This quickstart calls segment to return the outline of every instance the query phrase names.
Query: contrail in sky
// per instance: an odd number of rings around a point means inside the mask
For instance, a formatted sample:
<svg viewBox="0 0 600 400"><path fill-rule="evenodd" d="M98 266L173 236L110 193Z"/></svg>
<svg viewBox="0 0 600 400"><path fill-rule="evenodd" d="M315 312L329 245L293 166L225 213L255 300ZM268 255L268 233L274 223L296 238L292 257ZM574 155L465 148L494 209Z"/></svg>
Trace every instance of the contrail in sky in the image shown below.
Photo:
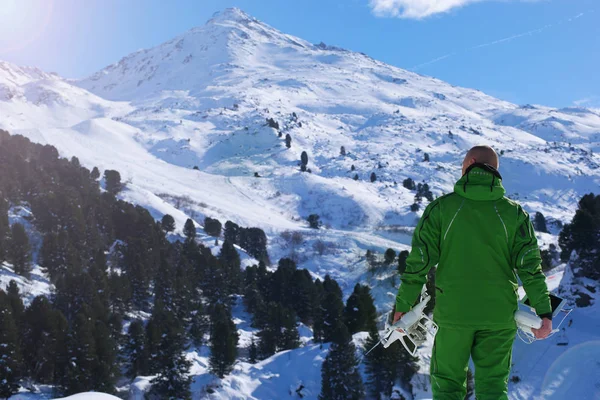
<svg viewBox="0 0 600 400"><path fill-rule="evenodd" d="M410 68L410 70L417 70L423 67L431 65L456 55L470 51L511 41L522 37L529 36L541 33L546 30L555 26L563 24L562 22L569 23L574 21L587 14L583 12L565 20L561 20L553 24L546 25L540 28L517 34L507 37L490 42L469 47L461 51L449 53L426 62L422 63ZM595 11L590 9L587 13L592 13Z"/></svg>
<svg viewBox="0 0 600 400"><path fill-rule="evenodd" d="M434 59L427 62L423 63L411 68L413 70L432 64L436 63L442 60L453 56L457 54L458 53L450 53L445 55Z"/></svg>
<svg viewBox="0 0 600 400"><path fill-rule="evenodd" d="M538 29L533 30L508 37L490 42L478 45L471 47L466 50L472 50L485 47L491 46L493 45L511 41L518 38L535 34L540 33L555 25L551 24Z"/></svg>

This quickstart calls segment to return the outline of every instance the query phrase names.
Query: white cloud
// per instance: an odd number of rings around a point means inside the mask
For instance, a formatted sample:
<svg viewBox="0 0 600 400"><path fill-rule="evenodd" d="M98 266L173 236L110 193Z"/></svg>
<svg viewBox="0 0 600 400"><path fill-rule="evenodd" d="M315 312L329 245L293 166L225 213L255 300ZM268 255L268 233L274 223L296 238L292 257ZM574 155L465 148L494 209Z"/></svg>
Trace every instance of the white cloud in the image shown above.
<svg viewBox="0 0 600 400"><path fill-rule="evenodd" d="M403 18L422 19L435 14L448 12L452 9L462 7L466 5L489 0L369 0L373 13L377 16L385 17L388 16ZM539 0L517 0L520 1L541 1Z"/></svg>
<svg viewBox="0 0 600 400"><path fill-rule="evenodd" d="M424 18L434 14L446 12L454 8L461 7L473 3L478 2L483 0L370 0L370 5L373 11L376 16L387 16L418 19Z"/></svg>
<svg viewBox="0 0 600 400"><path fill-rule="evenodd" d="M574 101L573 104L579 107L600 107L600 96L594 95Z"/></svg>

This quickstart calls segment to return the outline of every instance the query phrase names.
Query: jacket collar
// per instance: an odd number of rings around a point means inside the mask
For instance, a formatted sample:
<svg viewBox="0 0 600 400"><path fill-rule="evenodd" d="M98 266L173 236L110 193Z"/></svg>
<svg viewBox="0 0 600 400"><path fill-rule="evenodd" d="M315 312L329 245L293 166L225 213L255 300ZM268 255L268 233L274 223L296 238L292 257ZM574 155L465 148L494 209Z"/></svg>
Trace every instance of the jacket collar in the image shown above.
<svg viewBox="0 0 600 400"><path fill-rule="evenodd" d="M454 186L454 192L468 199L484 201L487 200L497 200L503 197L506 192L502 184L502 178L499 172L489 164L475 163L470 166L466 172Z"/></svg>

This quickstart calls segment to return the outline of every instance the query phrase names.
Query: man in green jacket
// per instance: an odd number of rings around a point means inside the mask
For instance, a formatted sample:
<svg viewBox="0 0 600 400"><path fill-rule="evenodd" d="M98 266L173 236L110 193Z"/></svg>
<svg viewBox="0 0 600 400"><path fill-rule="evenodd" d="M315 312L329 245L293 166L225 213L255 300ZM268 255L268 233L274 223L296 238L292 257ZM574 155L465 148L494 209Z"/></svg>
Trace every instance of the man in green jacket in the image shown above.
<svg viewBox="0 0 600 400"><path fill-rule="evenodd" d="M439 328L435 338L430 367L433 396L435 400L463 400L465 396L468 363L471 356L475 367L475 389L478 400L494 400L507 399L507 387L511 364L512 347L516 333L514 314L518 307L518 273L531 304L543 321L542 327L533 333L540 339L547 337L552 329L552 315L549 294L541 268L541 258L533 227L527 213L516 202L504 197L505 191L498 169L498 156L492 148L487 146L476 146L467 153L463 163L463 177L455 184L454 191L431 202L424 212L414 232L411 250L396 299L394 322L400 319L417 301L430 269L437 264L436 279L436 301L433 317Z"/></svg>

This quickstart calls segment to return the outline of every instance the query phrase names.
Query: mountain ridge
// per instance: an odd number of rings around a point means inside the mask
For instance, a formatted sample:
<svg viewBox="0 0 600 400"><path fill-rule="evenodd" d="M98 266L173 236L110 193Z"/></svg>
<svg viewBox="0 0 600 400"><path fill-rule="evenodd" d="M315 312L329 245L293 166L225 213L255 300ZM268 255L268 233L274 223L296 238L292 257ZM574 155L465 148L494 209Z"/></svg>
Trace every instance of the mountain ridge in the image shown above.
<svg viewBox="0 0 600 400"><path fill-rule="evenodd" d="M427 183L435 197L449 192L460 175L460 161L469 147L486 142L500 152L500 166L508 196L520 202L529 213L541 212L547 217L550 233L537 233L542 249L556 243L561 224L570 221L580 196L600 186L600 114L595 110L575 108L557 109L541 106L521 106L379 62L361 54L325 45L315 45L278 31L234 8L216 15L206 25L192 29L163 44L131 54L86 79L74 81L33 69L0 63L0 128L41 143L54 145L63 157L77 156L83 166L119 170L127 187L118 196L148 209L157 221L166 213L174 216L179 232L189 216L201 227L205 216L262 228L268 234L270 259L293 258L314 277L333 276L347 295L357 281L371 285L379 312L387 312L394 299L397 280L395 265L372 268L365 254L369 250L381 256L388 247L398 251L410 249L412 230L428 201L402 182L411 178L417 184ZM220 392L224 399L246 396L238 390L238 371L232 378L231 393ZM318 214L324 227L311 230L306 220L310 214ZM214 238L198 233L200 242L214 244ZM307 172L302 172L303 151L308 155ZM204 375L203 359L191 354ZM14 95L2 97L3 83ZM292 232L302 239L299 245L290 240Z"/></svg>
<svg viewBox="0 0 600 400"><path fill-rule="evenodd" d="M275 30L238 9L228 9L213 16L204 26L196 27L158 46L135 52L84 80L68 81L54 75L20 79L46 95L6 99L1 105L8 116L1 127L41 140L59 134L56 128L79 143L80 123L97 118L112 118L110 133L105 123L93 124L98 140L119 133L139 155L145 152L172 172L197 167L201 174L224 177L228 183L239 179L251 200L271 205L294 225L309 213L322 212L326 224L335 227L360 227L370 230L375 226L415 223L409 208L414 193L400 186L403 179L426 180L436 195L450 191L458 176L452 172L469 146L486 141L504 153L501 167L505 172L510 196L535 191L533 202L543 211L549 207L551 215L566 222L579 195L593 187L585 178L598 181L597 155L600 118L593 110L571 109L559 110L538 106L519 106L493 98L475 90L462 88L378 62L362 54L323 45L314 45ZM541 170L564 180L560 195L569 201L557 206L548 202L547 181L532 178ZM310 198L314 187L327 188L325 199L339 198L346 206L319 207L323 204ZM308 151L312 176L300 174L297 164L302 151ZM118 159L93 155L92 159L116 168ZM69 145L58 146L61 151L90 153L85 147ZM201 58L194 52L207 53L198 65L186 60L191 53L192 60ZM293 136L291 149L284 148L283 136ZM579 155L565 153L573 144L581 147ZM374 185L363 182L374 171L378 178ZM284 201L272 197L268 192L292 196ZM279 130L264 125L267 119L278 122ZM221 210L216 201L205 198L201 201ZM36 124L23 120L22 115L35 115ZM583 164L570 172L574 160L583 159ZM353 221L340 222L344 215L356 215ZM14 85L14 90L25 92L25 85ZM347 149L347 156L338 155L342 145ZM520 183L524 176L536 185ZM139 184L134 172L128 178ZM427 152L431 162L421 162ZM143 189L156 193L155 185ZM293 187L287 181L304 182ZM355 193L342 194L350 186ZM562 163L552 161L558 153ZM360 174L358 182L351 180L355 174ZM244 66L235 60L249 60ZM229 196L240 191L232 187ZM43 126L54 130L51 136ZM52 76L51 85L43 81ZM263 180L252 178L257 173Z"/></svg>

